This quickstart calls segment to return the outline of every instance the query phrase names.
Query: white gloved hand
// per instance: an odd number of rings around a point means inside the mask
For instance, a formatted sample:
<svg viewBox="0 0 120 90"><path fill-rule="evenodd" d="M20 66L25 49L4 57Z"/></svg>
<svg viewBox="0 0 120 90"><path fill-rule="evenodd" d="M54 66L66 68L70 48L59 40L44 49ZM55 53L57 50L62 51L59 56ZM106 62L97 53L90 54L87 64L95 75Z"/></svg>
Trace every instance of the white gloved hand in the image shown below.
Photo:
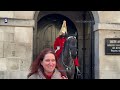
<svg viewBox="0 0 120 90"><path fill-rule="evenodd" d="M60 46L57 46L57 50L61 49L60 48Z"/></svg>
<svg viewBox="0 0 120 90"><path fill-rule="evenodd" d="M60 48L60 46L57 46L57 49L55 50L55 54L57 50L58 51Z"/></svg>

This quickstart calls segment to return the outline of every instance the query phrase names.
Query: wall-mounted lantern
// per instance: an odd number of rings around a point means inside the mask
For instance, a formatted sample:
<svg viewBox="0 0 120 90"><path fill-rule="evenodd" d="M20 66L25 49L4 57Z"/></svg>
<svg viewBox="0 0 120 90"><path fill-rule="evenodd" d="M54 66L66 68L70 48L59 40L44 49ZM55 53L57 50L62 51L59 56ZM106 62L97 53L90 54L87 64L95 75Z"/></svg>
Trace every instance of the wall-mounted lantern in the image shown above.
<svg viewBox="0 0 120 90"><path fill-rule="evenodd" d="M8 18L4 18L4 23L8 23Z"/></svg>

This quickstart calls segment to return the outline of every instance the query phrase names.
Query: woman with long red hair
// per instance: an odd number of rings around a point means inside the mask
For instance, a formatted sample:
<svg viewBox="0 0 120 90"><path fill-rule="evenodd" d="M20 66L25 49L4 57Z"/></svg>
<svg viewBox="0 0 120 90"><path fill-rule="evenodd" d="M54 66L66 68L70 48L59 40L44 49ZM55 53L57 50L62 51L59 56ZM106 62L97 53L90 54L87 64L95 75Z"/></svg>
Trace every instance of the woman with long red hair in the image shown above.
<svg viewBox="0 0 120 90"><path fill-rule="evenodd" d="M56 56L54 50L50 49L51 48L47 48L42 51L41 52L38 56L33 62L30 67L30 72L27 77L29 79L67 79L66 74L62 72L60 72L60 65L58 65Z"/></svg>

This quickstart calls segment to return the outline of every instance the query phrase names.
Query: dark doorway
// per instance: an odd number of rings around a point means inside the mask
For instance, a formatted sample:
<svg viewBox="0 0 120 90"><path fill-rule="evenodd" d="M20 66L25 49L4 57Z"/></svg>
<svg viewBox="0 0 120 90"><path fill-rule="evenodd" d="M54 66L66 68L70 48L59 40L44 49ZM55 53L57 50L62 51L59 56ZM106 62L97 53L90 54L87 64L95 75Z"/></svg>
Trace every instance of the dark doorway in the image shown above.
<svg viewBox="0 0 120 90"><path fill-rule="evenodd" d="M64 16L57 14L51 14L43 17L39 20L37 26L38 24L37 28L38 26L37 33L37 54L39 54L39 52L45 48L53 48L53 45L56 37L57 37L63 22L63 20L66 20L67 24L68 34L75 34L75 31L77 34L77 31L74 25L70 19Z"/></svg>

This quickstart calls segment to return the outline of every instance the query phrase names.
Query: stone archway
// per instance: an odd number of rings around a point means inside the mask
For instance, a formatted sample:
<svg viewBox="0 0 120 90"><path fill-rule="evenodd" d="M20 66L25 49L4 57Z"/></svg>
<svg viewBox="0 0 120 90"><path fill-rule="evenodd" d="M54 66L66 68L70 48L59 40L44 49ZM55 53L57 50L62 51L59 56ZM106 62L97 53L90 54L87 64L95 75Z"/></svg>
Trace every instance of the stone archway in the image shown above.
<svg viewBox="0 0 120 90"><path fill-rule="evenodd" d="M40 14L41 13L43 12L41 11L42 12L38 11L35 13L35 17L34 18L36 22L34 30L34 35L37 35L37 21L41 18L51 13L52 12L54 11L45 12L43 16L42 14L40 15L42 16L38 17ZM79 52L80 60L83 60L83 57L85 57L85 56L81 57L81 53L82 55L84 54L80 52L83 52L84 47L85 48L83 44L83 43L87 43L87 41L83 42L85 40L80 40L83 38L80 38L84 36L85 35L81 36L81 32L78 36L79 41L77 42L82 42L82 46L81 44L77 44L80 46L78 49L80 53ZM93 15L92 18L94 18L95 23L99 22L99 19L98 12L95 12L94 11L90 12L91 14L89 15ZM82 28L83 29L84 25L83 26L81 29L80 27L82 24L81 25L78 23L74 22L74 19L71 19L75 24L77 27L76 27L79 32ZM85 69L83 68L84 66L84 65L80 65L82 66L82 72L86 73L85 74L90 72L86 71L88 72L84 72ZM94 43L94 40L93 42L90 38L89 41L91 40L91 42L89 44L93 45ZM32 52L37 52L36 51L37 49L37 45L36 48L35 46L33 50L35 50ZM36 42L37 38L38 37L34 37L34 42ZM80 61L81 64L86 63L84 61ZM90 76L83 76L86 78L92 77ZM94 59L94 58L95 57L91 56L92 57L91 60ZM92 46L90 46L90 48L95 48ZM89 52L95 52L91 50L92 51L89 50ZM94 27L91 28L94 30ZM33 57L34 55L36 57L34 54L35 53L33 53ZM82 33L85 31L83 30L82 30L83 32ZM94 74L94 72L91 73ZM91 37L94 38L96 37ZM85 51L84 53L86 54ZM89 62L92 63L94 62ZM92 42L93 44L91 44ZM92 70L91 68L90 70ZM69 18L69 15L68 16ZM89 35L88 36L89 38Z"/></svg>

